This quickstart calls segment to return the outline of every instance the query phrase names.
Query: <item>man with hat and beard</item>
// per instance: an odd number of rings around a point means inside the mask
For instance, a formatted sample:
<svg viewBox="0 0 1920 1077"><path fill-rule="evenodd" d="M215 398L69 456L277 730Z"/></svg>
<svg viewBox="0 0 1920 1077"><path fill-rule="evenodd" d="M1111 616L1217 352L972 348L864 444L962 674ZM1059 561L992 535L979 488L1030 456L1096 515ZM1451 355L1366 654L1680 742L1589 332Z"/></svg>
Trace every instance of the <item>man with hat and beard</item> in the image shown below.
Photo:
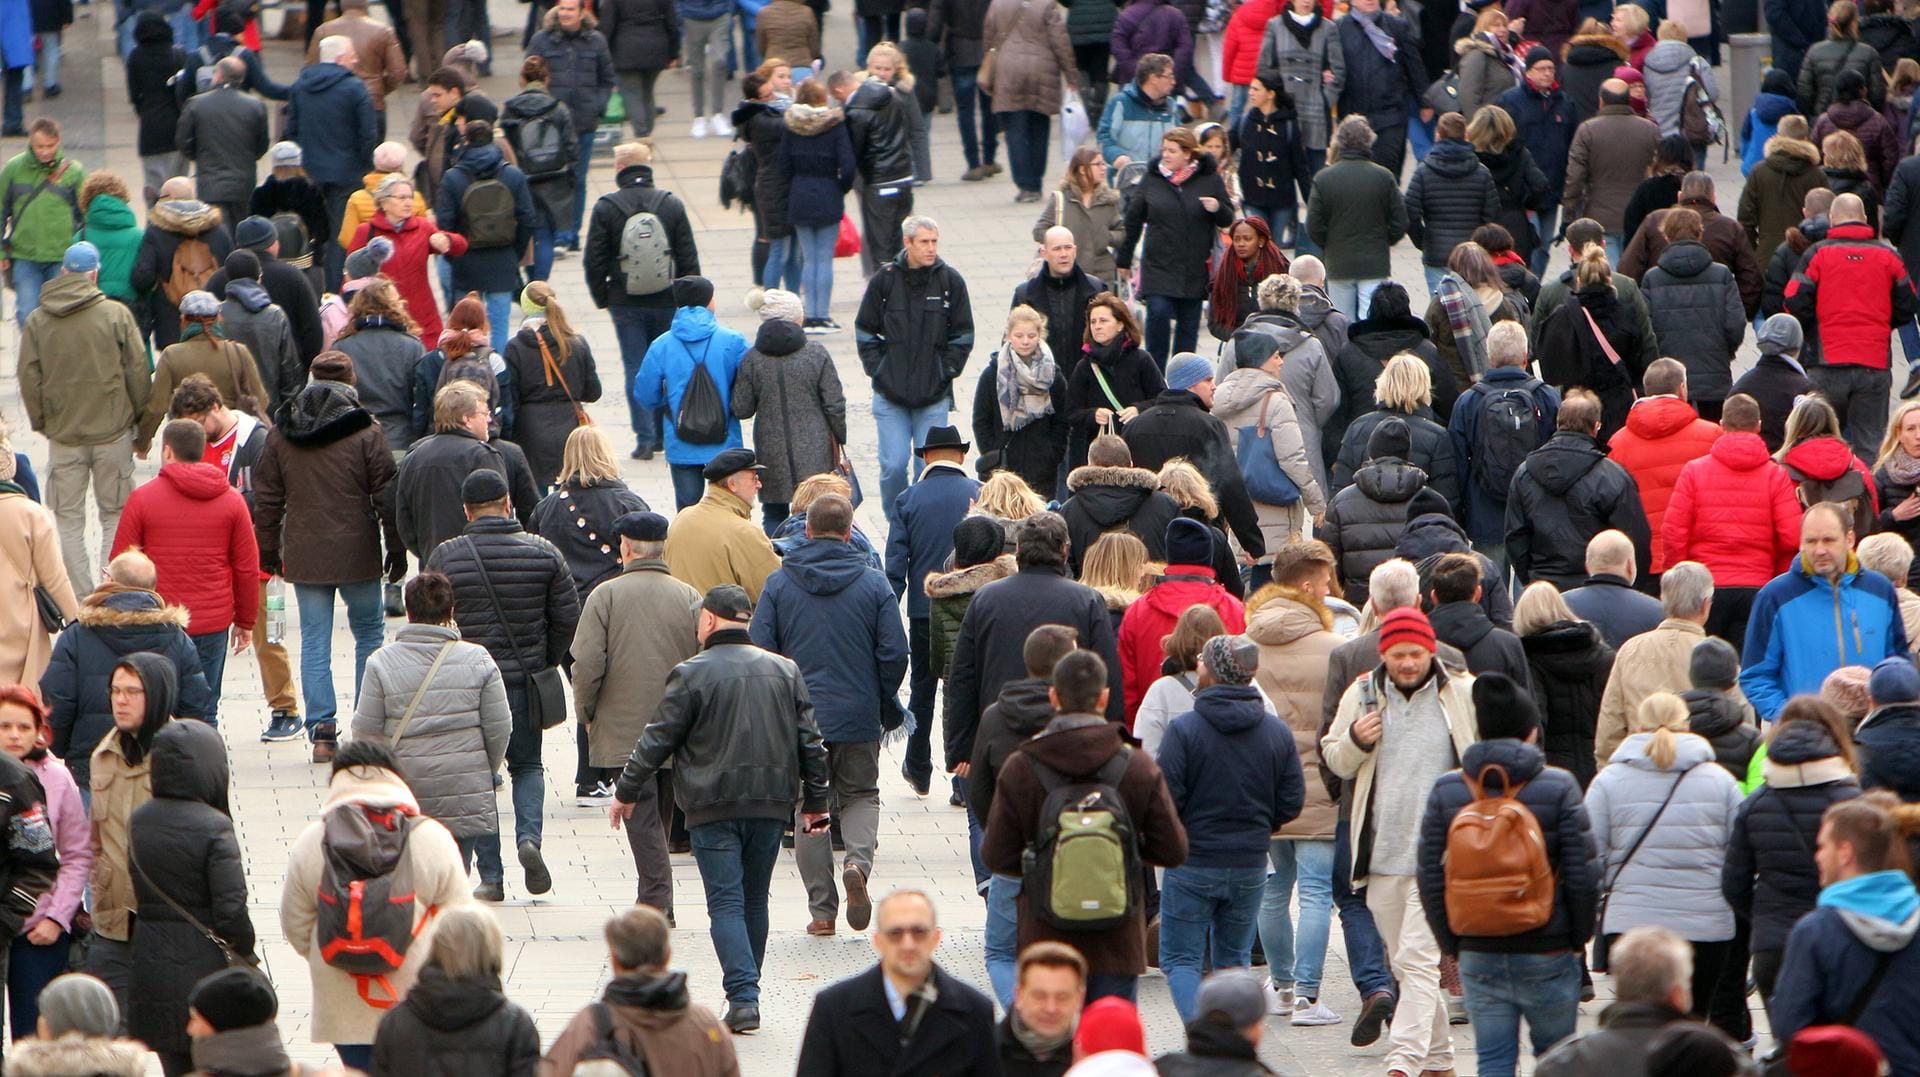
<svg viewBox="0 0 1920 1077"><path fill-rule="evenodd" d="M541 855L544 776L541 764L542 726L529 707L533 678L561 664L567 656L580 611L570 568L559 550L546 539L525 532L512 513L508 483L499 471L483 466L465 477L460 490L468 523L463 533L440 544L427 559L427 568L445 573L453 583L455 619L464 639L484 645L500 668L514 722L505 758L512 782L517 851L530 895L549 892L553 881ZM477 849L483 878L501 878L500 840L496 833L461 843L463 863L469 851ZM484 885L475 893L481 900L503 900L498 884Z"/></svg>
<svg viewBox="0 0 1920 1077"><path fill-rule="evenodd" d="M798 807L801 830L820 833L828 827L828 760L801 672L792 661L755 646L748 632L754 603L745 589L732 583L709 588L701 602L695 632L703 650L673 669L653 721L635 747L619 779L608 815L616 827L623 825L668 759L675 761L678 799L685 811L693 853L705 887L712 936L730 1006L723 1021L735 1034L758 1030L761 956L765 953L769 885L785 826Z"/></svg>
<svg viewBox="0 0 1920 1077"><path fill-rule="evenodd" d="M319 311L319 299L307 273L280 258L281 248L278 229L267 217L249 216L235 226L233 248L253 251L260 263L259 281L271 302L279 306L288 319L302 364L309 366L323 348L324 337ZM224 265L207 280L204 288L216 296L225 296L231 275ZM168 321L164 297L155 292L155 336L157 345L161 343L162 326ZM215 257L224 260L229 251L223 248L215 248ZM178 336L178 315L172 316L173 336ZM156 280L165 280L162 273Z"/></svg>
<svg viewBox="0 0 1920 1077"><path fill-rule="evenodd" d="M769 576L782 564L764 530L752 521L752 509L761 485L761 466L752 450L735 446L713 455L700 470L707 485L704 497L678 512L669 528L664 547L665 560L673 575L701 593L721 584L739 585L757 602Z"/></svg>

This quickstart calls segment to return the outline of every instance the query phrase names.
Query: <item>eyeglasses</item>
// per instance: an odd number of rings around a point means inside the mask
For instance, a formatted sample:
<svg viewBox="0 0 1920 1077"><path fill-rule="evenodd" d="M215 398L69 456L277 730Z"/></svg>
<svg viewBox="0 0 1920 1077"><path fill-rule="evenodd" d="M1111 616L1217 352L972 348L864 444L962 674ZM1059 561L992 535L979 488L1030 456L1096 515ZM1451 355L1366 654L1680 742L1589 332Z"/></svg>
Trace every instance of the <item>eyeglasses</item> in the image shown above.
<svg viewBox="0 0 1920 1077"><path fill-rule="evenodd" d="M903 938L910 937L917 941L928 938L937 929L928 925L899 925L882 930L878 933L891 941L898 941Z"/></svg>

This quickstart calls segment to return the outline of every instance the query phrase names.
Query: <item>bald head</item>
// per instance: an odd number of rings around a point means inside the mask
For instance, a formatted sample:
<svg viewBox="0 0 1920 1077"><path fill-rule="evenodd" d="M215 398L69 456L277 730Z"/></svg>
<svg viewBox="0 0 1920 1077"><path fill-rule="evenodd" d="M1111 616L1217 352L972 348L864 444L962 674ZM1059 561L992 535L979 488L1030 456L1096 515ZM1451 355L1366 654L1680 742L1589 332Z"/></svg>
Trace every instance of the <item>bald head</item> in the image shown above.
<svg viewBox="0 0 1920 1077"><path fill-rule="evenodd" d="M374 150L373 159L375 170L390 173L400 171L404 166L408 147L398 141L388 141L379 144Z"/></svg>
<svg viewBox="0 0 1920 1077"><path fill-rule="evenodd" d="M1636 574L1635 554L1631 538L1619 530L1608 530L1600 533L1590 540L1586 550L1585 565L1590 575L1609 574L1621 576L1632 582Z"/></svg>
<svg viewBox="0 0 1920 1077"><path fill-rule="evenodd" d="M1071 229L1061 226L1053 226L1044 233L1043 254L1052 274L1057 277L1073 276L1077 255L1077 244Z"/></svg>
<svg viewBox="0 0 1920 1077"><path fill-rule="evenodd" d="M1715 196L1715 186L1712 177L1704 171L1692 171L1683 176L1679 197L1683 200L1703 200L1711 202Z"/></svg>
<svg viewBox="0 0 1920 1077"><path fill-rule="evenodd" d="M1829 217L1832 224L1836 225L1848 223L1865 223L1866 215L1863 201L1857 194L1847 193L1836 196L1829 211Z"/></svg>
<svg viewBox="0 0 1920 1077"><path fill-rule="evenodd" d="M1326 271L1324 263L1317 257L1312 255L1301 255L1292 262L1289 271L1292 276L1303 285L1309 285L1324 288L1326 284Z"/></svg>
<svg viewBox="0 0 1920 1077"><path fill-rule="evenodd" d="M176 176L165 181L160 188L159 195L161 200L192 200L195 196L195 188L192 180L187 177Z"/></svg>
<svg viewBox="0 0 1920 1077"><path fill-rule="evenodd" d="M229 55L216 62L214 70L216 82L223 85L236 85L244 81L246 74L245 63L239 57Z"/></svg>
<svg viewBox="0 0 1920 1077"><path fill-rule="evenodd" d="M1600 100L1603 105L1619 105L1627 103L1629 95L1627 83L1623 80L1615 78L1610 78L1603 81L1600 85Z"/></svg>

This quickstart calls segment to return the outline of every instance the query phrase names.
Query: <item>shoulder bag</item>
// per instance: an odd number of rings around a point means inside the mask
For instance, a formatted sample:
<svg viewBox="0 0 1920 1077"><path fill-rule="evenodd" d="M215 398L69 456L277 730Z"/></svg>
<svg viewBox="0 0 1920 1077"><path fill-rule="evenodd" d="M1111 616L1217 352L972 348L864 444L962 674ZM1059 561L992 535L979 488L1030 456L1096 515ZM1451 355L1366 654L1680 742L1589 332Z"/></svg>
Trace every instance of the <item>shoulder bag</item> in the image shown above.
<svg viewBox="0 0 1920 1077"><path fill-rule="evenodd" d="M1280 506L1292 506L1300 500L1301 490L1279 464L1267 419L1268 411L1275 391L1265 395L1256 425L1239 428L1237 432L1236 456L1239 469L1243 477L1248 495L1257 503Z"/></svg>
<svg viewBox="0 0 1920 1077"><path fill-rule="evenodd" d="M220 935L194 916L154 881L139 860L137 854L129 849L129 859L138 873L162 900L208 942L220 952L228 968L244 968L254 972L271 981L257 957L239 951Z"/></svg>
<svg viewBox="0 0 1920 1077"><path fill-rule="evenodd" d="M542 730L557 727L569 718L559 668L542 664L531 668L527 681L527 706L529 720ZM516 656L524 663L524 650L492 583L483 559L470 535L462 538L474 560L476 569Z"/></svg>
<svg viewBox="0 0 1920 1077"><path fill-rule="evenodd" d="M438 670L453 647L460 641L456 639L446 641L436 653L421 682L412 696L390 740L390 746L397 747L414 718L428 688Z"/></svg>
<svg viewBox="0 0 1920 1077"><path fill-rule="evenodd" d="M546 384L550 387L557 382L573 409L577 426L588 426L593 424L591 419L574 396L559 364L552 355L545 332L535 331L535 338L540 348Z"/></svg>
<svg viewBox="0 0 1920 1077"><path fill-rule="evenodd" d="M13 561L13 566L23 580L31 583L36 610L43 630L49 634L57 634L67 627L68 621L48 589L40 583L34 573L22 568L17 561ZM29 533L22 536L27 543L30 563L32 558L31 538ZM12 554L6 556L12 562Z"/></svg>
<svg viewBox="0 0 1920 1077"><path fill-rule="evenodd" d="M1653 830L1685 780L1698 766L1719 765L1712 759L1689 768L1676 779L1649 822L1636 837L1603 886L1595 918L1594 951L1590 967L1593 972L1608 972L1608 954L1609 946L1604 929L1605 917L1614 887L1643 843Z"/></svg>

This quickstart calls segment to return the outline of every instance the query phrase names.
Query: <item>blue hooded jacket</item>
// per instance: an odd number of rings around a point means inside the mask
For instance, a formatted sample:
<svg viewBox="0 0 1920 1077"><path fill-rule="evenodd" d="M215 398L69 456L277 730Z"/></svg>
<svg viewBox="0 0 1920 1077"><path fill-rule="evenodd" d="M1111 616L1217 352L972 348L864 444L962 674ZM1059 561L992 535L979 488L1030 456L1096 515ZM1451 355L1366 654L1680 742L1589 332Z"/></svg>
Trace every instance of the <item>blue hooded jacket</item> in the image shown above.
<svg viewBox="0 0 1920 1077"><path fill-rule="evenodd" d="M748 344L743 335L719 325L712 311L704 307L683 307L676 310L669 331L651 343L632 389L636 401L645 408L665 408L666 455L669 464L687 466L704 465L724 449L742 447L740 424L731 411L730 397L735 377ZM704 365L719 390L720 401L727 420L727 437L723 442L709 445L690 444L679 440L675 425L683 396L689 384L696 361Z"/></svg>
<svg viewBox="0 0 1920 1077"><path fill-rule="evenodd" d="M292 86L283 139L300 143L308 176L318 185L360 189L365 173L372 171L372 154L379 137L372 100L358 74L339 64L316 63L303 68Z"/></svg>
<svg viewBox="0 0 1920 1077"><path fill-rule="evenodd" d="M755 609L749 631L754 644L792 659L802 672L822 739L830 744L878 741L883 733L881 714L897 712L897 693L908 666L908 643L893 593L884 574L868 565L862 552L844 540L809 539L786 555L782 567L771 575Z"/></svg>
<svg viewBox="0 0 1920 1077"><path fill-rule="evenodd" d="M1188 868L1248 868L1266 865L1271 834L1300 814L1306 789L1293 733L1268 708L1256 686L1215 684L1195 693L1192 711L1174 718L1165 734L1157 761L1189 837Z"/></svg>
<svg viewBox="0 0 1920 1077"><path fill-rule="evenodd" d="M1756 96L1753 106L1743 121L1740 133L1741 170L1743 176L1749 175L1753 167L1765 157L1765 143L1776 134L1778 121L1786 115L1798 112L1798 105L1791 93L1785 95L1763 91Z"/></svg>
<svg viewBox="0 0 1920 1077"><path fill-rule="evenodd" d="M1891 870L1870 873L1826 886L1820 895L1816 909L1797 922L1789 939L1771 1002L1772 1030L1777 1041L1788 1042L1800 1030L1814 1025L1843 1024L1883 958L1890 964L1854 1026L1874 1040L1896 1074L1920 1073L1920 1027L1908 1017L1920 1007L1920 948L1911 944L1920 925L1920 896L1905 873Z"/></svg>
<svg viewBox="0 0 1920 1077"><path fill-rule="evenodd" d="M1760 590L1753 603L1742 654L1745 665L1738 680L1757 715L1770 722L1793 695L1818 692L1826 675L1841 666L1860 665L1870 668L1885 658L1908 653L1908 645L1895 591L1889 579L1862 567L1852 552L1838 586L1811 572L1803 558Z"/></svg>

